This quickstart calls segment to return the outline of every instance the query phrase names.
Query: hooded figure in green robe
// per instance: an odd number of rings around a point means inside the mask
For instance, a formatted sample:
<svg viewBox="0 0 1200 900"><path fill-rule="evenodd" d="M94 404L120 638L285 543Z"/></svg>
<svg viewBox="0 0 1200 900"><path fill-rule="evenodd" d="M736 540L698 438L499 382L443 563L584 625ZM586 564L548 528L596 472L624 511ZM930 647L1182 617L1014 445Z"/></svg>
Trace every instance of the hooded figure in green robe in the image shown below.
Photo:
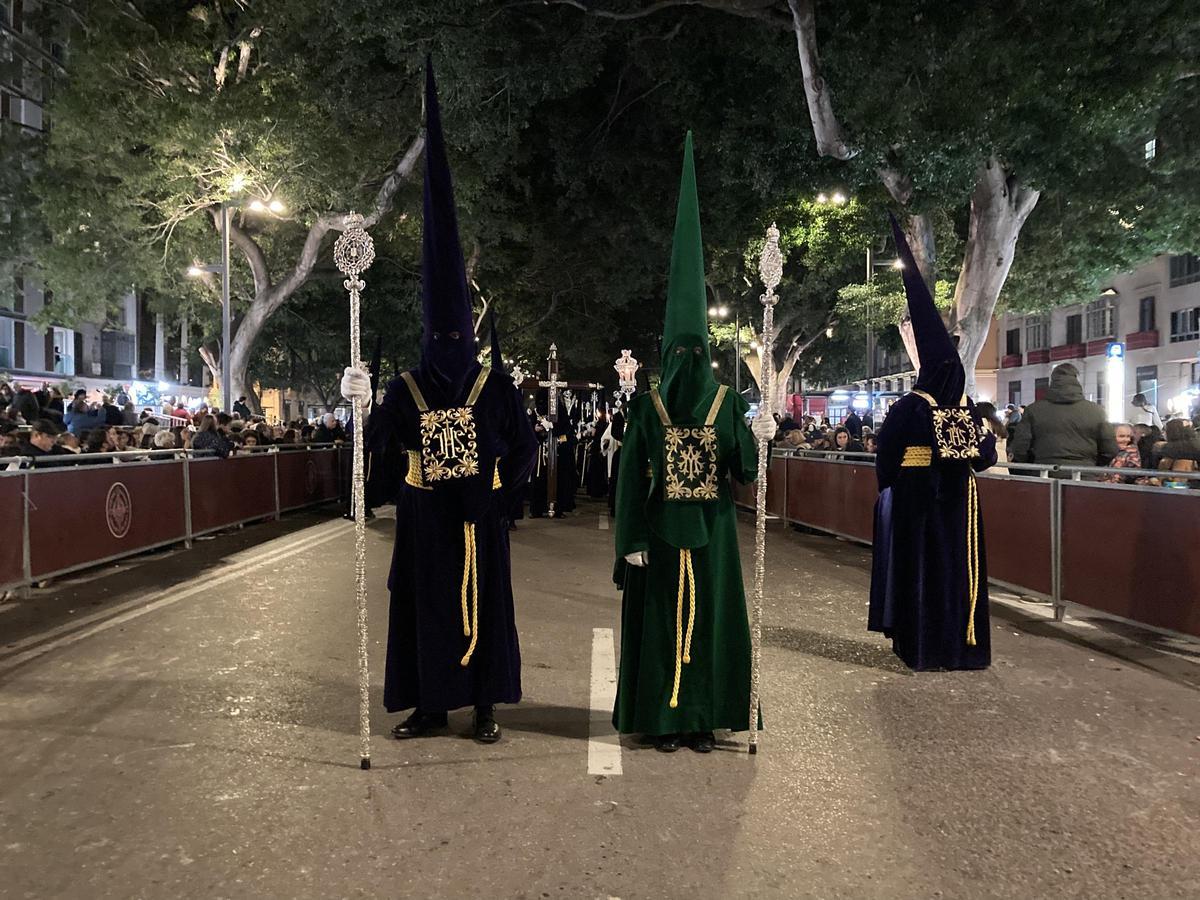
<svg viewBox="0 0 1200 900"><path fill-rule="evenodd" d="M639 733L653 738L660 750L673 751L683 742L703 753L714 748L713 729L748 729L751 648L729 475L746 484L757 476L757 445L746 420L747 402L714 379L709 347L703 256L691 136L687 133L670 270L662 349L663 374L660 388L634 398L629 405L616 494L616 583L623 588L621 660L613 724L620 733Z"/></svg>

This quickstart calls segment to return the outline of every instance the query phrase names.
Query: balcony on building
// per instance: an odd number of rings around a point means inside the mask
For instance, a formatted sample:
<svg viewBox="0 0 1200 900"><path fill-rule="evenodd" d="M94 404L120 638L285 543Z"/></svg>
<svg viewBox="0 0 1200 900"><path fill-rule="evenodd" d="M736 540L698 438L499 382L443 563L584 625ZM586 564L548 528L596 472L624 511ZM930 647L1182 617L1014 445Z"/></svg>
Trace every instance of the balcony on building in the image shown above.
<svg viewBox="0 0 1200 900"><path fill-rule="evenodd" d="M1051 358L1051 350L1048 348L1040 348L1042 349L1029 350L1026 355L1026 365L1032 365L1048 363Z"/></svg>
<svg viewBox="0 0 1200 900"><path fill-rule="evenodd" d="M1058 362L1069 360L1086 358L1087 352L1087 345L1083 343L1071 343L1052 347L1049 351L1049 361Z"/></svg>
<svg viewBox="0 0 1200 900"><path fill-rule="evenodd" d="M1108 346L1115 340L1111 337L1097 339L1088 341L1086 345L1086 356L1095 356L1106 355Z"/></svg>
<svg viewBox="0 0 1200 900"><path fill-rule="evenodd" d="M1023 356L1019 353L1004 355L1001 359L1001 368L1006 369L1021 367L1023 363Z"/></svg>
<svg viewBox="0 0 1200 900"><path fill-rule="evenodd" d="M1130 333L1126 335L1125 342L1127 351L1146 349L1158 347L1160 342L1158 330L1147 330Z"/></svg>

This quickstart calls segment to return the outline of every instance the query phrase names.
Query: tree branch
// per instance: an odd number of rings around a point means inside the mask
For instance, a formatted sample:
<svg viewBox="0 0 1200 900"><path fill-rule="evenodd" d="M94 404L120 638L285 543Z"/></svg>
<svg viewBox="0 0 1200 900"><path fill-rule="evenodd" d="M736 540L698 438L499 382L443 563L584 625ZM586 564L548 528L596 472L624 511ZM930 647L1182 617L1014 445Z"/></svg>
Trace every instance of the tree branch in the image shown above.
<svg viewBox="0 0 1200 900"><path fill-rule="evenodd" d="M819 155L845 161L854 158L860 151L848 145L841 125L834 113L828 87L823 77L817 47L814 5L814 0L788 0L803 76L803 84L811 121Z"/></svg>
<svg viewBox="0 0 1200 900"><path fill-rule="evenodd" d="M271 288L267 311L268 316L306 281L316 264L324 238L330 230L343 231L348 213L322 215L311 226L300 254L295 265L278 283ZM370 228L391 210L397 192L401 183L410 177L424 149L425 136L422 130L414 139L405 153L384 180L378 191L370 214L364 217L363 228Z"/></svg>
<svg viewBox="0 0 1200 900"><path fill-rule="evenodd" d="M780 30L790 30L792 26L788 18L774 9L774 0L661 0L641 9L624 12L593 7L582 0L520 0L509 5L506 9L528 6L569 6L595 17L618 21L626 21L648 17L668 9L692 6L717 10L762 22Z"/></svg>

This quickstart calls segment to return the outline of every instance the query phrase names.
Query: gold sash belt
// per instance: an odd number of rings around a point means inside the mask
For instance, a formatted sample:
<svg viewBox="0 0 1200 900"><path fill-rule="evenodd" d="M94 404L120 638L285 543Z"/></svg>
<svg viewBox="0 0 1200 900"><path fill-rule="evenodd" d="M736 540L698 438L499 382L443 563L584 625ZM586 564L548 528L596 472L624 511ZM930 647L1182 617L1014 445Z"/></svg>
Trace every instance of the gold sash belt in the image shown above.
<svg viewBox="0 0 1200 900"><path fill-rule="evenodd" d="M478 580L475 523L464 523L464 566L461 595L462 618L464 636L471 638L465 654L460 661L460 665L464 667L468 665L477 645L478 631ZM468 591L470 591L470 610L468 614Z"/></svg>

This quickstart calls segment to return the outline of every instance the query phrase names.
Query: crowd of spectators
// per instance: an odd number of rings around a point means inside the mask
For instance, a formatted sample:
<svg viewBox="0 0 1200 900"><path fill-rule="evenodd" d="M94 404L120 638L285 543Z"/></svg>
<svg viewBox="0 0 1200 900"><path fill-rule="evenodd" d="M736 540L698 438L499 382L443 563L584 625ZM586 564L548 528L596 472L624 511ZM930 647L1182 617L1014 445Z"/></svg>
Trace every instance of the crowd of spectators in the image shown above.
<svg viewBox="0 0 1200 900"><path fill-rule="evenodd" d="M0 382L0 459L0 467L11 468L24 464L20 458L29 458L32 464L97 464L144 458L145 451L201 451L224 458L254 452L257 448L279 445L335 443L347 439L342 423L331 413L312 422L302 419L280 424L270 424L261 416L252 414L243 397L235 404L232 415L203 405L191 411L178 402L166 401L160 408L144 407L139 411L126 395L107 396L90 403L84 390L77 391L68 401L55 386L34 391Z"/></svg>

